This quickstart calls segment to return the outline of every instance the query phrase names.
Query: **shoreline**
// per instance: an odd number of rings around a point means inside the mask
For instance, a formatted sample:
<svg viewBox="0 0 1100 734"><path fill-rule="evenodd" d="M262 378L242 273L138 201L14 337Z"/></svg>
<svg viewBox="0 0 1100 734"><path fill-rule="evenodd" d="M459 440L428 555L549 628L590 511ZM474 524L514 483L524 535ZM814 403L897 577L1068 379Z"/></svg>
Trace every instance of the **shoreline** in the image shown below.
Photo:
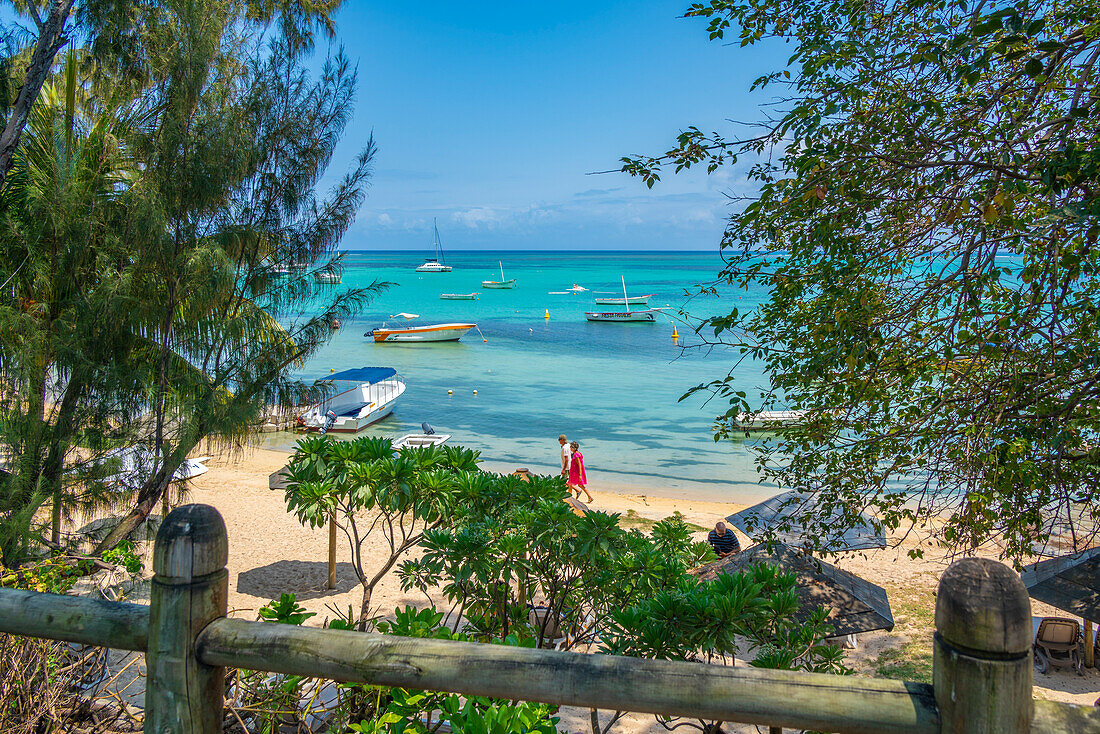
<svg viewBox="0 0 1100 734"><path fill-rule="evenodd" d="M731 503L747 507L773 496L777 491L774 486L740 481L716 481L705 483L689 479L675 479L647 474L629 474L586 466L591 491L627 496L635 495L681 501L701 501L717 503ZM483 455L480 461L481 469L501 473L510 473L521 467L528 468L533 474L552 475L558 474L558 466L550 461L503 459ZM293 444L302 434L283 431L260 434L260 443L253 447L243 448L244 452L269 452L287 457L293 452ZM549 442L548 457L553 457L557 445L555 440ZM448 445L464 445L456 442ZM373 435L368 432L358 435Z"/></svg>

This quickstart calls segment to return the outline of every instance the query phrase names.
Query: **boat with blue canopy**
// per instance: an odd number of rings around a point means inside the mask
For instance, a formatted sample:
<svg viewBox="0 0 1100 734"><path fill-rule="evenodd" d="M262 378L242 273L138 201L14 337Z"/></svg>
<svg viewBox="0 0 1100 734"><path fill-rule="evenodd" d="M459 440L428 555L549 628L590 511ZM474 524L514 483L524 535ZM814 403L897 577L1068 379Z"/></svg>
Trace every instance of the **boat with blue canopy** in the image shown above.
<svg viewBox="0 0 1100 734"><path fill-rule="evenodd" d="M331 383L334 389L332 394L299 415L297 419L300 428L307 431L318 431L323 434L329 431L355 433L389 415L406 387L394 368L387 367L363 367L341 371L319 379L318 382Z"/></svg>

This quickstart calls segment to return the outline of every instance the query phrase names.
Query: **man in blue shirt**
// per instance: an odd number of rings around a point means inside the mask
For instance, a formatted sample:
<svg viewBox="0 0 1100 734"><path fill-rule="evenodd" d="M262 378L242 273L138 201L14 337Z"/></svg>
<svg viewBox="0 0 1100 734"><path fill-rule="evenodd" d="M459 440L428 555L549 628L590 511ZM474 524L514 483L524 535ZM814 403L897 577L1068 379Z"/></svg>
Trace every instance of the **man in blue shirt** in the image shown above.
<svg viewBox="0 0 1100 734"><path fill-rule="evenodd" d="M724 523L719 521L714 528L708 535L708 541L719 558L725 558L741 550L739 543L733 532L727 529Z"/></svg>

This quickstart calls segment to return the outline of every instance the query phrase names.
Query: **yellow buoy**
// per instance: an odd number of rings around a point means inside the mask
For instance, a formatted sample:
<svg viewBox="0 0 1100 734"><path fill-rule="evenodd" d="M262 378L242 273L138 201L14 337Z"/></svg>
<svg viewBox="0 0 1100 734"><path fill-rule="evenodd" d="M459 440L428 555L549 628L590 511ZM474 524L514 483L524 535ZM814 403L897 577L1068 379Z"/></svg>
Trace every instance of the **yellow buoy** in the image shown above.
<svg viewBox="0 0 1100 734"><path fill-rule="evenodd" d="M477 390L473 390L473 394L476 395L478 394L478 391Z"/></svg>
<svg viewBox="0 0 1100 734"><path fill-rule="evenodd" d="M334 368L330 368L330 373L334 373L335 372Z"/></svg>
<svg viewBox="0 0 1100 734"><path fill-rule="evenodd" d="M678 339L678 333L675 325L673 329L672 335L671 335L673 339Z"/></svg>
<svg viewBox="0 0 1100 734"><path fill-rule="evenodd" d="M545 312L544 318L549 320L550 316L548 309Z"/></svg>
<svg viewBox="0 0 1100 734"><path fill-rule="evenodd" d="M448 394L449 395L453 394L453 390L449 389L447 392Z"/></svg>

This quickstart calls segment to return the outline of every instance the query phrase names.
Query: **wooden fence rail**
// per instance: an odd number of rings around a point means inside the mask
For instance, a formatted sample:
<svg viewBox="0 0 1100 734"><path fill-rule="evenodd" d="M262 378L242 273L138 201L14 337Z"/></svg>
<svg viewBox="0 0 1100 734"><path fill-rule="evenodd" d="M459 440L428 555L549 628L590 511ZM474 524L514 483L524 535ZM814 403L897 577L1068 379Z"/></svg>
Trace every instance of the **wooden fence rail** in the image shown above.
<svg viewBox="0 0 1100 734"><path fill-rule="evenodd" d="M147 652L145 731L149 734L211 734L221 731L225 666L330 679L595 708L665 714L790 728L870 734L994 733L1015 732L1100 734L1100 711L1092 707L1032 700L1031 626L1030 601L1017 575L1000 563L970 558L953 564L942 577L937 598L933 685L886 680L573 653L289 626L224 618L227 610L227 541L223 522L213 507L191 505L175 510L162 525L154 551L154 576L150 607L12 590L0 589L0 632Z"/></svg>

